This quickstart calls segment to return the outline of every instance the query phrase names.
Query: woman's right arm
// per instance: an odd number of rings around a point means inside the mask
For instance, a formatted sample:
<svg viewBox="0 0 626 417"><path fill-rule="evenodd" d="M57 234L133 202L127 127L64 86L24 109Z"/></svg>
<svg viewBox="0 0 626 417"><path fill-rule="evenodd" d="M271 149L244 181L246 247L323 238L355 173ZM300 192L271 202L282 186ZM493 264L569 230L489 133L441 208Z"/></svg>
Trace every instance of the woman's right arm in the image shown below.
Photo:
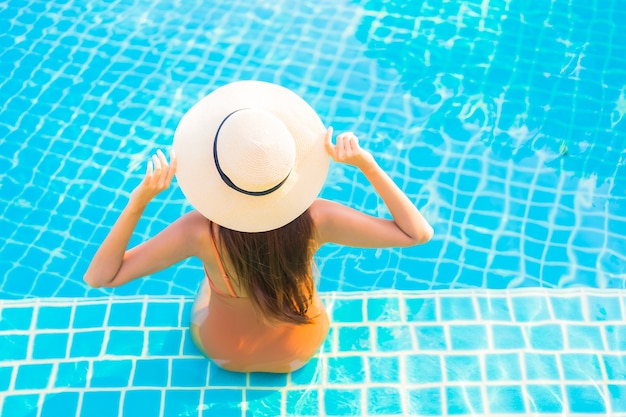
<svg viewBox="0 0 626 417"><path fill-rule="evenodd" d="M332 129L328 130L325 141L326 148L333 160L355 166L361 170L383 200L394 220L371 216L340 204L320 199L313 204L311 210L317 229L319 245L330 242L357 247L404 247L427 243L433 235L433 229L420 212L405 194L381 168L370 153L361 148L355 135L350 132L338 135L335 146L332 142Z"/></svg>

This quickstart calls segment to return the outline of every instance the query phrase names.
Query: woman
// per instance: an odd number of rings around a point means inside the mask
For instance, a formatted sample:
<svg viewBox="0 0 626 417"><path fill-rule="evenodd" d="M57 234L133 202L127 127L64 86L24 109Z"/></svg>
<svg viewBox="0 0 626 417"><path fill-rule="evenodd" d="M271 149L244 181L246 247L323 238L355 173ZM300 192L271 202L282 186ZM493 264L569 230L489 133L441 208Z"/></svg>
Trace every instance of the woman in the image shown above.
<svg viewBox="0 0 626 417"><path fill-rule="evenodd" d="M327 314L316 290L312 272L313 255L319 247L328 242L357 247L405 247L429 241L434 231L418 210L375 161L371 154L362 149L353 133L338 134L334 145L331 129L326 130L314 110L293 92L273 84L251 81L230 83L214 91L191 108L183 117L176 131L169 164L161 150L151 159L143 182L131 193L128 204L96 253L84 277L92 287L116 287L137 278L157 272L189 257L199 258L203 263L206 275L193 308L191 330L194 341L202 352L223 368L234 371L288 372L300 368L313 356L325 339L329 325ZM370 216L337 203L317 198L327 172L330 157L337 162L355 166L364 174L386 204L393 218L389 220ZM133 231L147 204L160 192L168 188L175 173L182 190L194 208L154 237L134 248L126 250Z"/></svg>

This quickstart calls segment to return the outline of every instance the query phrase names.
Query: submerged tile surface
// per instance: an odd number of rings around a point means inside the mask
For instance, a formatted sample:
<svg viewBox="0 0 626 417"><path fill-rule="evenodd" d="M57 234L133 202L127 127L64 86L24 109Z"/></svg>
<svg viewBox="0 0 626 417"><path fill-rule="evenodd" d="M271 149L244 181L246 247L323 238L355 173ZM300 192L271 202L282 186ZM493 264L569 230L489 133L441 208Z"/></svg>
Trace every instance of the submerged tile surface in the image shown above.
<svg viewBox="0 0 626 417"><path fill-rule="evenodd" d="M626 318L617 316L615 311L625 312L626 292L585 289L567 290L527 289L509 291L487 290L427 292L373 292L349 294L324 293L324 301L334 321L324 348L301 370L288 374L240 374L221 370L197 351L191 342L187 324L191 299L186 297L124 297L88 299L36 299L0 301L1 317L12 318L13 325L0 325L0 417L29 416L41 407L41 417L54 416L62 409L65 416L123 416L168 417L174 415L246 417L260 415L295 416L334 416L541 415L578 413L591 416L626 416L626 349L619 334ZM602 321L581 312L577 307L591 304L598 310L614 311ZM521 305L544 307L537 321L518 311ZM433 314L444 308L455 308L452 314ZM119 317L132 313L138 315L127 323ZM546 308L558 299L559 310Z"/></svg>

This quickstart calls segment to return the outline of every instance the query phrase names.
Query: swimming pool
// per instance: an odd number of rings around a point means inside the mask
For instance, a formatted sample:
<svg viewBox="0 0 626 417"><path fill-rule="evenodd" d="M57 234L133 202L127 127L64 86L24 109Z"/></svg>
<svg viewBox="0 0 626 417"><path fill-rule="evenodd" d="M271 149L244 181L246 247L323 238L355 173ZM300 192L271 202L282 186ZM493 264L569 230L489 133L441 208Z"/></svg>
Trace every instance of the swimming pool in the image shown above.
<svg viewBox="0 0 626 417"><path fill-rule="evenodd" d="M83 1L8 1L0 5L0 249L0 391L3 416L51 415L71 403L76 415L134 415L139 404L157 404L144 415L472 415L506 413L626 415L626 308L625 169L626 107L626 14L617 2L553 1L369 1L237 2ZM299 373L280 377L227 374L206 363L189 343L186 327L189 305L203 273L193 260L111 292L86 288L81 272L141 176L141 163L157 148L168 148L178 120L196 100L218 86L240 78L277 82L301 94L336 131L353 130L435 226L435 238L426 246L400 250L359 250L329 246L318 253L320 284L336 325L318 358ZM333 165L322 195L374 213L384 208L356 172ZM144 239L190 208L175 185L148 208L134 242Z"/></svg>

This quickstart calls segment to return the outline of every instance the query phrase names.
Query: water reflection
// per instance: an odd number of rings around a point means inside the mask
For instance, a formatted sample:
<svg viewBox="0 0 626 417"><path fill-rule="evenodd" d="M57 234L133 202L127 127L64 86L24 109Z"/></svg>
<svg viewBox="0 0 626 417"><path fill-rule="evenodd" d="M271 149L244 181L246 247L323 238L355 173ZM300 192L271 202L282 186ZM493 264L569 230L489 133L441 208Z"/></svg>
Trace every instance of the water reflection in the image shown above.
<svg viewBox="0 0 626 417"><path fill-rule="evenodd" d="M592 4L581 0L569 2L542 2L529 8L528 1L492 2L471 1L453 2L426 0L413 2L364 1L365 15L354 35L367 46L366 56L377 59L383 67L396 69L401 77L403 87L415 101L433 109L425 128L437 130L452 119L460 119L465 130L480 131L480 139L501 158L518 160L532 156L538 151L550 153L545 164L583 177L595 176L599 182L614 178L626 179L626 172L623 167L626 124L623 119L626 109L624 90L626 86L626 19L621 11L612 9L595 10Z"/></svg>
<svg viewBox="0 0 626 417"><path fill-rule="evenodd" d="M626 224L626 123L623 119L626 112L626 14L616 8L598 9L583 0L566 2L484 1L475 0L459 2L426 0L414 2L359 1L365 11L354 36L366 46L365 56L376 60L382 68L396 71L405 94L403 98L410 127L403 146L414 169L404 170L421 183L422 194L428 196L427 215L440 223L436 233L443 241L423 250L437 260L433 265L424 265L424 281L432 273L431 288L480 285L491 288L530 286L571 286L624 287L626 240L613 232ZM387 143L399 160L404 155Z"/></svg>

